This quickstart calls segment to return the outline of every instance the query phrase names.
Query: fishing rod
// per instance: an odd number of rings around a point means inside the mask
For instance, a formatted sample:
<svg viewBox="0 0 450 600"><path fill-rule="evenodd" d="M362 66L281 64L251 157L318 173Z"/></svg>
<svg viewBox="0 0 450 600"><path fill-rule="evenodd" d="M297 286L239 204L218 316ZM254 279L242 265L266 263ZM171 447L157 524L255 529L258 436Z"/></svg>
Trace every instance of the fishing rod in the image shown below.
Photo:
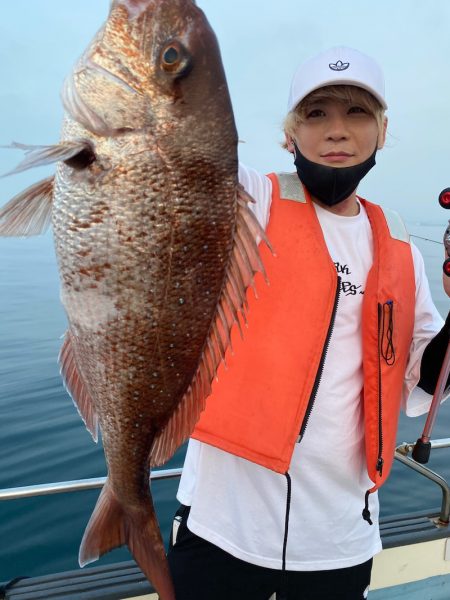
<svg viewBox="0 0 450 600"><path fill-rule="evenodd" d="M443 244L443 242L428 238L423 237L418 235L412 234L410 234L410 237L416 238L421 240L430 242L441 245Z"/></svg>
<svg viewBox="0 0 450 600"><path fill-rule="evenodd" d="M426 464L429 460L431 449L431 433L436 420L439 407L446 390L446 385L450 372L450 344L449 342L440 372L427 418L422 435L417 441L412 452L412 457L417 463ZM445 259L442 267L444 275L444 289L450 298L450 219L447 228L444 234L443 242L445 249ZM445 209L450 209L450 188L446 188L439 194L439 204Z"/></svg>

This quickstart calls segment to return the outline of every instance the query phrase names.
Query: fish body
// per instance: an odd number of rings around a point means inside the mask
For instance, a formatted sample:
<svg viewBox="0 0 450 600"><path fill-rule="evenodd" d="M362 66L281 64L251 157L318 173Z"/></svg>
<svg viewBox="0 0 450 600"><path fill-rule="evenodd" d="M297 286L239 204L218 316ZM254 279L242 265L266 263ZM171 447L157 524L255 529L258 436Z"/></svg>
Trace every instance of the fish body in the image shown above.
<svg viewBox="0 0 450 600"><path fill-rule="evenodd" d="M149 489L149 467L166 461L190 433L210 391L211 382L229 344L231 329L245 309L245 290L262 267L257 250L257 237L265 237L248 208L248 199L237 181L237 132L216 38L201 10L190 0L113 0L108 19L69 76L62 92L65 111L61 142L57 146L29 149L28 156L18 170L51 161L57 162L56 176L33 186L12 200L0 213L0 235L30 235L42 231L51 218L61 282L61 297L69 322L60 357L63 379L94 439L100 427L109 475L82 539L79 564L87 564L114 547L127 544L141 568L165 600L175 599Z"/></svg>

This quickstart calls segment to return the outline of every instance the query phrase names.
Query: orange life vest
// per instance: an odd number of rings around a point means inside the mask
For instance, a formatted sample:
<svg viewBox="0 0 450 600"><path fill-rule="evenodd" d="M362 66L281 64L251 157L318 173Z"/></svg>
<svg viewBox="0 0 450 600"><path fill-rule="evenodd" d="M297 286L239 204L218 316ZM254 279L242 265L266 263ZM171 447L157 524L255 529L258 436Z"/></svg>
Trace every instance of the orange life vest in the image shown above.
<svg viewBox="0 0 450 600"><path fill-rule="evenodd" d="M339 282L334 264L328 252L319 222L310 198L295 174L269 175L273 187L271 208L267 233L276 253L275 257L261 244L261 254L271 284L267 286L260 275L256 275L257 300L252 290L248 291L248 327L242 341L236 331L231 331L234 354L227 352L227 368L221 365L205 409L192 435L196 439L281 473L288 471L295 445L304 430L315 396L337 305ZM376 490L386 480L392 465L403 382L413 333L415 298L415 277L409 238L399 217L361 198L371 224L374 242L374 260L368 276L364 295L362 324L364 387L363 392L367 470Z"/></svg>

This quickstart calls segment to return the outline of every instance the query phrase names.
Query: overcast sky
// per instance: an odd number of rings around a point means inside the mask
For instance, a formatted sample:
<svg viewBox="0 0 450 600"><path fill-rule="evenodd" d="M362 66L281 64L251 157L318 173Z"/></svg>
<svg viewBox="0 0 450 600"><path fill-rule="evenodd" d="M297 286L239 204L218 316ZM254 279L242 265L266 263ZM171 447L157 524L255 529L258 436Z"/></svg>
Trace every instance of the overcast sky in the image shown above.
<svg viewBox="0 0 450 600"><path fill-rule="evenodd" d="M240 146L241 160L262 171L291 170L291 156L280 149L281 131L290 79L298 63L332 45L350 45L376 58L385 71L390 134L386 148L378 154L377 166L359 186L361 195L399 210L406 220L445 223L448 217L439 207L436 199L441 189L450 185L450 2L446 0L376 0L325 0L315 3L310 0L198 0L218 36L231 93L240 138L246 142ZM44 144L57 141L62 113L59 96L62 81L107 15L110 0L17 0L13 2L1 0L2 15L0 23L0 144L8 144L12 140L28 143ZM31 172L1 181L1 203L27 183L36 181L39 175ZM20 153L2 150L0 154L0 171L3 172L20 160Z"/></svg>

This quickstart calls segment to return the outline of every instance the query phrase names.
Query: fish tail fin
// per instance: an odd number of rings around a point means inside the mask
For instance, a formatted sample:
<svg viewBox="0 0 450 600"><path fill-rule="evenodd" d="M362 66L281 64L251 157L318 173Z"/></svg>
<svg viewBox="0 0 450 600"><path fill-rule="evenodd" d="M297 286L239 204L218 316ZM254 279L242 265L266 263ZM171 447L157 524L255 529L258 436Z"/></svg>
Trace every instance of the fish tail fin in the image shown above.
<svg viewBox="0 0 450 600"><path fill-rule="evenodd" d="M109 551L126 543L126 537L124 516L124 512L122 506L116 497L107 481L104 486L99 497L93 513L86 528L80 547L79 554L79 563L81 567L97 560L104 554Z"/></svg>
<svg viewBox="0 0 450 600"><path fill-rule="evenodd" d="M175 596L163 545L155 513L151 502L130 512L125 510L107 480L103 488L82 540L79 553L79 563L81 567L93 562L107 552L115 548L126 544L144 574L151 582L159 594L161 600L175 600Z"/></svg>

